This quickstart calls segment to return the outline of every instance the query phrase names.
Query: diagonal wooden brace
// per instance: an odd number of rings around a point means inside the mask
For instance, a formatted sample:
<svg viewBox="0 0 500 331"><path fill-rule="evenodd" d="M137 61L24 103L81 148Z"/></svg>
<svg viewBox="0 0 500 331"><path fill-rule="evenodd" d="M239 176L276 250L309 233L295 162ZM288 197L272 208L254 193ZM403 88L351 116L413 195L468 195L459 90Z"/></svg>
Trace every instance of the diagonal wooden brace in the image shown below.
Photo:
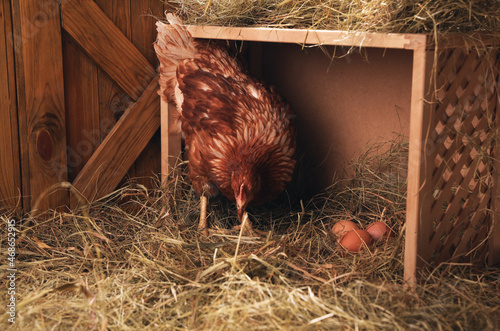
<svg viewBox="0 0 500 331"><path fill-rule="evenodd" d="M160 126L160 99L157 93L159 76L157 75L152 80L138 100L128 108L94 153L85 166L74 180L73 186L84 198L88 202L108 194L114 190L154 134ZM71 195L71 208L76 207L79 203L79 198L75 195Z"/></svg>

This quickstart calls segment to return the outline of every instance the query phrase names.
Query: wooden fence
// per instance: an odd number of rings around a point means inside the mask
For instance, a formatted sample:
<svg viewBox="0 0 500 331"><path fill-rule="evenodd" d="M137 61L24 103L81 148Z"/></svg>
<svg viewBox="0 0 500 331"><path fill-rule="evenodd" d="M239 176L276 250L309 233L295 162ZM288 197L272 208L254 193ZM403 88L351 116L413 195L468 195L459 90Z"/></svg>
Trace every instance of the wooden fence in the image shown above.
<svg viewBox="0 0 500 331"><path fill-rule="evenodd" d="M149 187L151 175L160 172L159 99L157 95L156 58L153 47L156 36L155 17L163 16L165 4L158 0L36 0L6 0L0 6L0 206L19 206L29 211L40 197L40 208L52 208L77 203L67 189L46 190L55 184L68 181L88 199L110 192L127 176L136 177Z"/></svg>

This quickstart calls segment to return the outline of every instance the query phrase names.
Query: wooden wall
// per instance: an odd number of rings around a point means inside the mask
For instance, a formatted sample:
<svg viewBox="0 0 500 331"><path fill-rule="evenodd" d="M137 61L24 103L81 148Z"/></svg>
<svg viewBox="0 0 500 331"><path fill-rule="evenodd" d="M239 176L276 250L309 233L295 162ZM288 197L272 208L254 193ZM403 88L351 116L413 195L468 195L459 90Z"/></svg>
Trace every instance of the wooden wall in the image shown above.
<svg viewBox="0 0 500 331"><path fill-rule="evenodd" d="M138 177L137 182L151 187L151 177L160 172L159 101L156 92L157 83L155 79L157 62L153 47L156 36L155 17L163 17L165 8L161 0L66 0L6 0L0 6L0 206L19 206L29 211L37 202L39 208L53 208L77 202L67 189L57 189L57 183L68 181L89 200L112 190L127 177Z"/></svg>
<svg viewBox="0 0 500 331"><path fill-rule="evenodd" d="M110 78L108 74L93 62L69 35L66 31L63 35L64 70L65 86L66 124L68 128L78 128L67 133L68 153L68 177L72 181L87 162L99 144L109 132L116 122L124 112L134 101L127 93ZM95 0L98 6L153 66L157 67L157 61L152 45L156 38L155 19L149 15L163 16L163 3L158 0L137 1L129 0ZM159 135L156 134L135 163L127 172L129 177L143 177L138 180L144 184L150 184L147 178L160 170Z"/></svg>

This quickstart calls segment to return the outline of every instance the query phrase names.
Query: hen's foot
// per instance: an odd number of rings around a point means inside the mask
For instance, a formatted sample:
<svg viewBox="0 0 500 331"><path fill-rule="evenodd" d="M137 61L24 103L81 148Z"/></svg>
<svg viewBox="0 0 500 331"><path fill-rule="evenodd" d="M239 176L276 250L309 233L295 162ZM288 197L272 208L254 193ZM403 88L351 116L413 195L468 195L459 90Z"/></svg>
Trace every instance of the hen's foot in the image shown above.
<svg viewBox="0 0 500 331"><path fill-rule="evenodd" d="M206 236L210 235L209 234L208 222L206 217L207 203L207 197L202 195L200 198L200 218L198 228L198 230Z"/></svg>

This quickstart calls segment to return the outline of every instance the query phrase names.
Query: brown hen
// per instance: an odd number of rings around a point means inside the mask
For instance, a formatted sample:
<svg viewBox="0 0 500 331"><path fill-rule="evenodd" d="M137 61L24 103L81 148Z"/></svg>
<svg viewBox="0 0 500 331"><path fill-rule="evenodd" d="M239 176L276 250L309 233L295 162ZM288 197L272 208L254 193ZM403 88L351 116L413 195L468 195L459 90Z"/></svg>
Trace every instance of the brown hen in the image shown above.
<svg viewBox="0 0 500 331"><path fill-rule="evenodd" d="M263 84L246 74L238 62L223 48L214 44L193 39L178 17L169 13L166 17L170 24L157 22L158 38L155 44L155 49L160 62L160 96L167 101L174 101L178 111L178 124L185 140L185 148L189 162L188 173L194 189L201 198L202 204L199 228L207 231L206 210L207 197L214 197L220 192L230 200L236 202L240 223L248 205L263 203L273 199L284 190L286 183L290 182L295 164L295 129L290 108L273 89L266 89Z"/></svg>

